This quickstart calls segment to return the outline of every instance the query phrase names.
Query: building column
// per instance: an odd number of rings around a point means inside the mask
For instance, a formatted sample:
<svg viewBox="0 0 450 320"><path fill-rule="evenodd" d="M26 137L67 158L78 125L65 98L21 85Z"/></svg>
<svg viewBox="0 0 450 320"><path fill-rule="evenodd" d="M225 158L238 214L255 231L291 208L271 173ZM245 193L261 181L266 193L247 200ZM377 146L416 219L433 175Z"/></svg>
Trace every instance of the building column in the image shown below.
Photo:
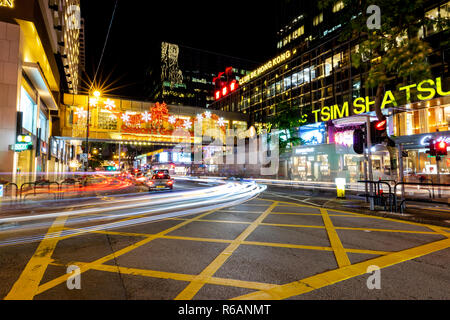
<svg viewBox="0 0 450 320"><path fill-rule="evenodd" d="M0 22L0 138L0 172L5 174L0 176L0 180L14 181L15 172L15 161L14 152L9 150L9 145L16 144L17 107L20 95L21 63L20 42L21 34L19 25L2 22Z"/></svg>

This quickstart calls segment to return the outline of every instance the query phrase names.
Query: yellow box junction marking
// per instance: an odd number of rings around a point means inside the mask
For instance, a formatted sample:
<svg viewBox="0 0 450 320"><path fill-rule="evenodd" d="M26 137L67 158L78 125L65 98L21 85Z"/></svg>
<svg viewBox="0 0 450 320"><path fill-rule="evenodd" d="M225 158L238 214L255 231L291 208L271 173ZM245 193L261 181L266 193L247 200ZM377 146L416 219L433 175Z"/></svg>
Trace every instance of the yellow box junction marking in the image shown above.
<svg viewBox="0 0 450 320"><path fill-rule="evenodd" d="M214 261L201 272L174 300L191 300L204 285L217 271L227 260L240 245L258 226L271 212L277 205L279 203L275 202L263 213L250 225L221 253L214 260Z"/></svg>
<svg viewBox="0 0 450 320"><path fill-rule="evenodd" d="M256 292L234 298L234 300L278 300L285 299L312 291L367 273L367 268L372 265L376 265L381 269L403 262L417 258L428 254L442 250L450 247L450 239L447 239L439 241L387 255L356 264L345 267L309 277L298 281L283 285L278 286L271 289Z"/></svg>
<svg viewBox="0 0 450 320"><path fill-rule="evenodd" d="M80 266L80 274L89 270L92 269L92 266L102 264L117 257L127 253L156 239L188 224L193 221L194 221L214 212L216 211L213 210L197 216L189 220L182 222L175 226L165 230L159 233L154 236L149 237L134 244L120 250L112 253L108 255L93 262ZM71 274L66 274L68 275L63 275L57 278L39 286L37 292L38 295L66 281ZM114 268L117 270L117 267Z"/></svg>
<svg viewBox="0 0 450 320"><path fill-rule="evenodd" d="M49 264L52 260L51 257L59 240L58 236L62 231L67 218L67 216L57 218L49 229L44 239L40 243L34 254L19 277L6 297L5 300L32 300L37 293L38 287ZM53 235L50 239L49 235Z"/></svg>
<svg viewBox="0 0 450 320"><path fill-rule="evenodd" d="M346 252L334 227L326 209L321 209L322 216L327 232L329 240L334 252L337 263L340 268L348 266L351 264Z"/></svg>

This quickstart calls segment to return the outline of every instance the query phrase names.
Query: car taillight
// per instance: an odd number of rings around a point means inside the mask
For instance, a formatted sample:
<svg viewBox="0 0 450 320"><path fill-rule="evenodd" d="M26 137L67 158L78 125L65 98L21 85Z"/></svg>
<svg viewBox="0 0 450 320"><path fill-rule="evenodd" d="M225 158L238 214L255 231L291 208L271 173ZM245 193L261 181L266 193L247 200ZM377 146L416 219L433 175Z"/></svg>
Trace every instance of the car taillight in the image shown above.
<svg viewBox="0 0 450 320"><path fill-rule="evenodd" d="M168 181L167 184L169 185L173 185L174 182L172 181Z"/></svg>
<svg viewBox="0 0 450 320"><path fill-rule="evenodd" d="M153 181L149 181L148 184L153 185L155 183Z"/></svg>

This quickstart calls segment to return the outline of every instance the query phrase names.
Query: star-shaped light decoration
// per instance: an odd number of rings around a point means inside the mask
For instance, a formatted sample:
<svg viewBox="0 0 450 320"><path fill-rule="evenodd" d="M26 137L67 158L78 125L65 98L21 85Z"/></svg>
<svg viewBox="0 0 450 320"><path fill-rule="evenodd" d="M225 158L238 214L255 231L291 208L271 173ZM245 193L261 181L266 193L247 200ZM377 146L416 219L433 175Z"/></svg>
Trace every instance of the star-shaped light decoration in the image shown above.
<svg viewBox="0 0 450 320"><path fill-rule="evenodd" d="M142 120L147 123L151 121L152 119L152 115L150 113L146 112L142 114Z"/></svg>
<svg viewBox="0 0 450 320"><path fill-rule="evenodd" d="M170 116L168 119L168 122L171 124L175 124L176 122L176 118L174 116Z"/></svg>
<svg viewBox="0 0 450 320"><path fill-rule="evenodd" d="M221 127L225 126L225 122L224 117L223 119L222 117L218 119L218 125Z"/></svg>
<svg viewBox="0 0 450 320"><path fill-rule="evenodd" d="M192 124L190 120L185 120L184 123L183 127L188 130L192 128Z"/></svg>
<svg viewBox="0 0 450 320"><path fill-rule="evenodd" d="M108 99L107 100L105 103L105 109L109 110L110 111L114 111L112 110L116 109L115 101Z"/></svg>
<svg viewBox="0 0 450 320"><path fill-rule="evenodd" d="M122 114L121 118L123 121L124 122L128 123L130 121L130 117L127 113L123 113L125 114Z"/></svg>
<svg viewBox="0 0 450 320"><path fill-rule="evenodd" d="M210 119L212 115L210 111L207 111L203 114L205 114L205 118L208 119Z"/></svg>
<svg viewBox="0 0 450 320"><path fill-rule="evenodd" d="M109 117L111 117L109 118L113 120L117 119L117 116L116 115L112 113L112 115L111 113Z"/></svg>
<svg viewBox="0 0 450 320"><path fill-rule="evenodd" d="M203 120L203 115L202 114L198 114L196 118L198 122L202 122Z"/></svg>

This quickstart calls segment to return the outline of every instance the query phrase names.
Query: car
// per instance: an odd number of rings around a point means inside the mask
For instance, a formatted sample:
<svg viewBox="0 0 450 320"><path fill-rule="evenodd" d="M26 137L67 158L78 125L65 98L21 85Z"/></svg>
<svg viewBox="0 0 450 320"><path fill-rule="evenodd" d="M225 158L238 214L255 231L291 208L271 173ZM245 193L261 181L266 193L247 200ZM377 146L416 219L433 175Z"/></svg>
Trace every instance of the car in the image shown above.
<svg viewBox="0 0 450 320"><path fill-rule="evenodd" d="M158 190L168 189L172 190L173 189L174 181L170 176L169 174L162 172L158 172L153 175L150 180L148 180L147 184L149 188L149 191Z"/></svg>

